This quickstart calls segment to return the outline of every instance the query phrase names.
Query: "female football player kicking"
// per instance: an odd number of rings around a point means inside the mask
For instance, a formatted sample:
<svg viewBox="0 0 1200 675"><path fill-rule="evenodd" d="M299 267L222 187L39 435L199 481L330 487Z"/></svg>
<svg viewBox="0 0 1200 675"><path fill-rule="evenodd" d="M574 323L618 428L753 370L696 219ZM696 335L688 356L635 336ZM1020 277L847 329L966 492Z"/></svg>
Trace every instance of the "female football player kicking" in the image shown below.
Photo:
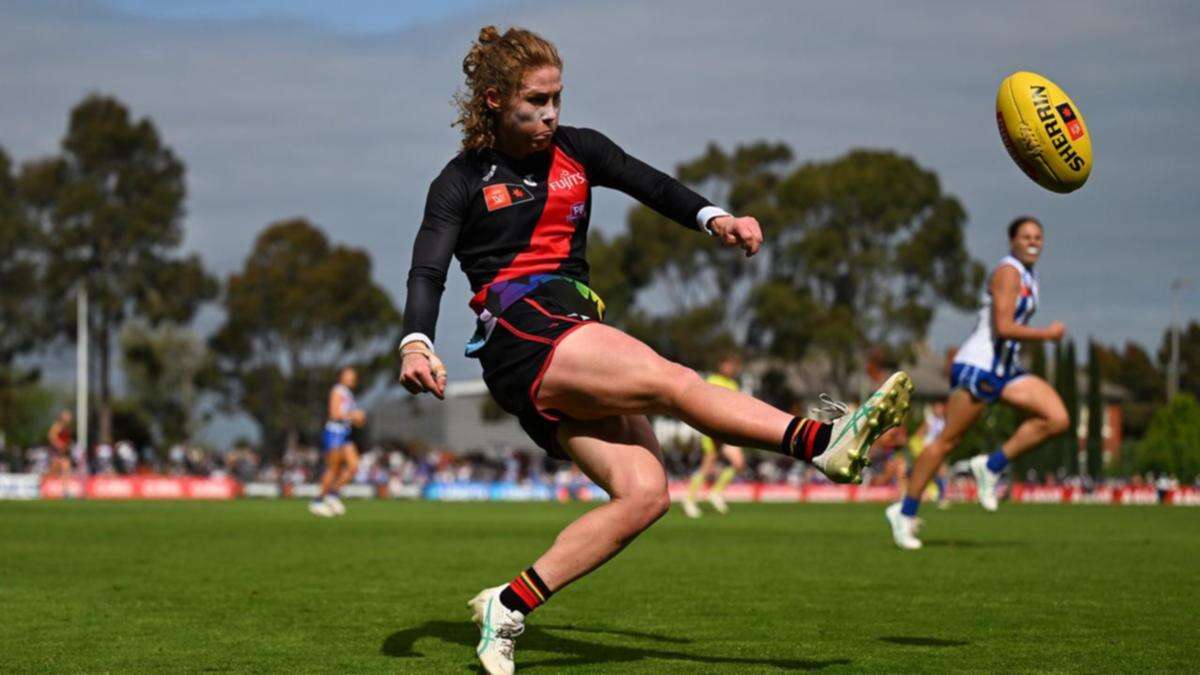
<svg viewBox="0 0 1200 675"><path fill-rule="evenodd" d="M1066 408L1055 390L1044 380L1021 370L1018 359L1021 341L1060 340L1066 331L1062 323L1054 320L1046 329L1027 326L1038 304L1039 289L1034 267L1043 249L1043 225L1031 216L1020 216L1007 227L1011 251L995 268L982 298L982 307L974 330L955 356L951 372L951 393L947 404L945 425L940 435L916 458L903 500L888 507L885 511L896 545L905 549L919 549L923 545L916 536L918 508L923 491L944 460L989 405L1001 400L1022 410L1029 415L1009 439L991 454L975 456L969 463L977 484L978 500L987 511L997 510L996 484L1001 473L1013 458L1030 450L1043 441L1066 430L1069 424Z"/></svg>
<svg viewBox="0 0 1200 675"><path fill-rule="evenodd" d="M489 673L513 673L514 639L522 633L526 617L558 591L613 557L668 510L667 479L647 414L673 415L722 443L771 449L812 463L837 482L858 482L871 443L905 414L912 385L905 373L896 373L853 412L828 424L793 416L743 394L705 382L694 371L661 357L645 344L602 322L603 302L587 285L586 240L593 185L619 189L690 229L708 232L722 243L755 255L763 239L755 218L731 216L675 180L632 157L598 131L559 125L562 63L554 46L531 32L513 28L502 35L492 26L484 27L463 62L468 92L459 100L463 147L432 183L414 249L408 284L400 380L411 392L444 395L447 373L434 352L434 331L450 257L457 257L474 293L469 304L478 316L477 332L467 346L467 354L480 360L485 382L499 406L515 416L532 440L554 457L571 459L612 498L564 528L547 551L507 584L483 590L469 603L481 632L476 654Z"/></svg>

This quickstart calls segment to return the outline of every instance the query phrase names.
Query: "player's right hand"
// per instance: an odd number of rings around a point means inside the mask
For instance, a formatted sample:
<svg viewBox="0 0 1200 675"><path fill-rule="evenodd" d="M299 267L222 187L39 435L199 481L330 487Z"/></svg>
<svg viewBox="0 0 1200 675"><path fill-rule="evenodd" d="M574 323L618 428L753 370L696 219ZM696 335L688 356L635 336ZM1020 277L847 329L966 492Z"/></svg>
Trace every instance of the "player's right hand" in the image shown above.
<svg viewBox="0 0 1200 675"><path fill-rule="evenodd" d="M757 253L763 243L763 237L760 224L754 217L719 216L712 219L708 225L713 234L726 246L740 246L745 252L746 257L750 257Z"/></svg>
<svg viewBox="0 0 1200 675"><path fill-rule="evenodd" d="M1066 330L1065 325L1060 321L1054 321L1046 328L1047 339L1056 341L1060 340L1064 337Z"/></svg>
<svg viewBox="0 0 1200 675"><path fill-rule="evenodd" d="M443 400L447 378L446 370L440 359L422 342L411 342L401 347L402 363L399 381L411 393L416 394L429 392Z"/></svg>

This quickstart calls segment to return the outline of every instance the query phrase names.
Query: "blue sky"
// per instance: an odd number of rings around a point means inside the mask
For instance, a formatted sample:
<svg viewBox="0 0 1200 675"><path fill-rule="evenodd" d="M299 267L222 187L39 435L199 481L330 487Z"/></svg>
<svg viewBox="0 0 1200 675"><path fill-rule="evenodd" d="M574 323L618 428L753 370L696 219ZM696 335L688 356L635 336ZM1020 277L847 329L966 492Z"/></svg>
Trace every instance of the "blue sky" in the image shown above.
<svg viewBox="0 0 1200 675"><path fill-rule="evenodd" d="M56 151L70 107L91 91L114 94L154 123L188 164L187 244L222 276L240 266L258 230L276 220L302 214L322 226L334 238L372 251L377 277L402 305L410 252L427 185L457 148L450 97L461 82L461 57L482 24L529 26L556 42L566 62L563 123L600 128L634 154L666 170L716 141L727 146L763 138L788 142L801 160L829 159L855 147L895 148L937 172L969 212L968 247L989 266L1005 253L1004 225L1015 213L1037 213L1048 225L1038 323L1060 318L1078 339L1091 335L1109 343L1135 340L1155 348L1170 316L1168 285L1177 275L1197 278L1183 302L1185 318L1200 318L1200 135L1195 129L1200 90L1200 2L1111 3L1091 2L924 3L685 0L529 3L456 0L444 3L85 0L19 1L0 4L0 144L19 161ZM1088 185L1069 196L1049 194L1023 177L1002 150L992 114L996 86L1005 75L1020 68L1044 72L1064 86L1086 116L1095 141L1095 169ZM478 377L478 365L460 355L472 327L465 281L454 265L442 308L438 342L455 380ZM622 195L599 190L592 227L609 232L621 227L630 201ZM937 349L958 342L970 327L971 317L940 311L930 338ZM218 318L210 311L200 325L211 326Z"/></svg>
<svg viewBox="0 0 1200 675"><path fill-rule="evenodd" d="M318 0L184 0L174 1L134 0L108 0L104 4L118 11L149 18L183 20L211 20L234 21L283 19L309 22L322 28L357 34L377 34L402 29L421 22L433 22L457 15L514 4L495 0L439 0L435 2L400 2L381 0L334 2Z"/></svg>

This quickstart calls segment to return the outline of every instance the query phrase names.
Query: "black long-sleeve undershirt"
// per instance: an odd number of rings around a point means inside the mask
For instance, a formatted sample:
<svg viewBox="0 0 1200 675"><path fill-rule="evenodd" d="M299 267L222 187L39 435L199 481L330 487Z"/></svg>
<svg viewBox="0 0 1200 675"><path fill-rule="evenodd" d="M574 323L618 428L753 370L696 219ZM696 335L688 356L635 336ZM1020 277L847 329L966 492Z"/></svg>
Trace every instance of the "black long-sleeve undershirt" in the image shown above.
<svg viewBox="0 0 1200 675"><path fill-rule="evenodd" d="M404 335L419 333L433 340L450 257L457 256L474 292L497 280L525 274L556 273L587 282L586 238L591 208L591 186L602 186L619 190L689 229L700 229L696 220L700 210L713 205L672 177L631 156L598 131L559 126L550 149L519 160L490 149L464 152L451 160L429 187L422 223L414 243L405 312Z"/></svg>

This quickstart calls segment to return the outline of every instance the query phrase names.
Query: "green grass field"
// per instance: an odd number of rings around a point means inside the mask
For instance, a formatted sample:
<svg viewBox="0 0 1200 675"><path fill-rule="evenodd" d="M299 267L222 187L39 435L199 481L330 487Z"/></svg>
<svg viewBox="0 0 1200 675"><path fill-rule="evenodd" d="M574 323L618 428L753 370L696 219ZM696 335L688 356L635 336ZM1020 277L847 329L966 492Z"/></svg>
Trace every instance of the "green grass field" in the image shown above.
<svg viewBox="0 0 1200 675"><path fill-rule="evenodd" d="M869 671L1191 671L1200 661L1200 511L1185 508L1012 506L987 515L974 505L927 513L926 550L914 553L893 549L880 507L867 505L735 505L733 515L688 521L675 509L612 563L556 596L533 616L517 650L519 671L726 673L792 670ZM584 506L536 504L349 503L350 515L334 521L312 518L299 501L223 503L0 503L0 670L7 672L344 672L348 671L473 672L476 634L464 602L482 587L503 582L527 565Z"/></svg>

